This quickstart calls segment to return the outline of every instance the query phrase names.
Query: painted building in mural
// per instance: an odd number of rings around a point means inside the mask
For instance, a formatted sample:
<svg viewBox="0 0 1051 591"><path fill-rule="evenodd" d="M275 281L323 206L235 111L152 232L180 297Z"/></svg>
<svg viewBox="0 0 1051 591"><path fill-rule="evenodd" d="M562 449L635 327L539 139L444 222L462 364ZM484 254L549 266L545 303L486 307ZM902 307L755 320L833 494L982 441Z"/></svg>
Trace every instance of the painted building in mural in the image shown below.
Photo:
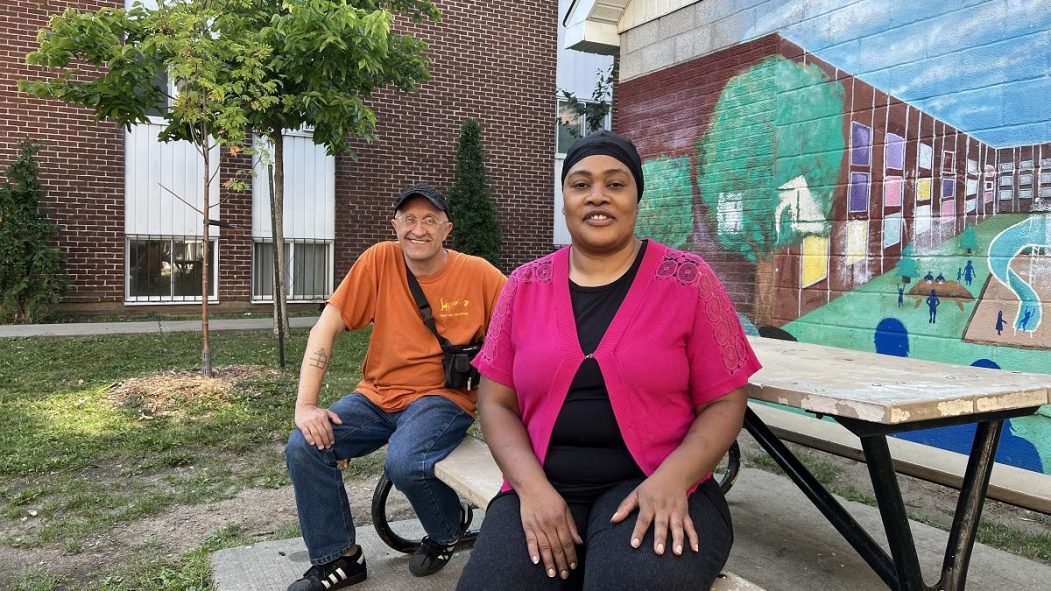
<svg viewBox="0 0 1051 591"><path fill-rule="evenodd" d="M578 1L566 19L568 44L620 58L613 127L637 141L648 182L637 232L702 254L720 274L740 312L756 325L778 327L802 341L979 366L1051 373L1051 101L1051 11L1027 3L971 2L963 9L936 2L706 0L634 1ZM1051 409L1045 407L1037 416L1009 421L998 460L1051 474ZM910 436L945 448L961 450L970 442L963 428Z"/></svg>

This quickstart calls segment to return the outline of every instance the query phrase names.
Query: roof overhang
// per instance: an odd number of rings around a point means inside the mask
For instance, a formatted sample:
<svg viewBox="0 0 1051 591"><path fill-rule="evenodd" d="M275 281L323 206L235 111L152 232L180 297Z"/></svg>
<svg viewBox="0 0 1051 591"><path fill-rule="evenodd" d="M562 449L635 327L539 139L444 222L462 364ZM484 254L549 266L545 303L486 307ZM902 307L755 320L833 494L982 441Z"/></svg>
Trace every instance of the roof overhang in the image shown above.
<svg viewBox="0 0 1051 591"><path fill-rule="evenodd" d="M607 55L616 55L620 48L620 36L619 25L626 9L632 0L574 0L569 9L563 23L565 27L565 48L591 53Z"/></svg>

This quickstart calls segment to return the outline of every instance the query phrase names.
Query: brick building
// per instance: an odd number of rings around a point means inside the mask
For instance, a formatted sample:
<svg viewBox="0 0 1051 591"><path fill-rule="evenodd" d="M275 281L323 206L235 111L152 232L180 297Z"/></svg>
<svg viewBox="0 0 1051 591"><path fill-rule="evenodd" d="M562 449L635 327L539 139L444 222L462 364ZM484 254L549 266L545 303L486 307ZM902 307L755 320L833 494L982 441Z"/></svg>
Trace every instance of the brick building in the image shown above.
<svg viewBox="0 0 1051 591"><path fill-rule="evenodd" d="M370 101L377 114L376 142L356 146L360 158L326 157L307 135L292 133L284 140L289 161L295 163L286 178L285 233L290 245L292 302L316 302L328 294L363 248L390 237L390 205L400 188L421 179L445 189L451 186L459 128L468 116L482 124L493 196L504 235L503 265L508 269L552 249L553 194L551 176L555 137L551 126L555 89L557 3L545 1L479 3L466 0L438 0L442 22L398 26L428 41L431 77L414 95L382 91ZM146 124L127 131L109 123L95 123L92 111L34 98L17 91L17 80L41 76L41 71L25 65L25 54L35 49L37 31L47 25L48 17L69 7L85 10L124 6L124 0L11 0L0 3L0 166L12 160L17 140L28 137L46 142L39 157L46 196L42 209L60 228L59 245L66 254L73 287L64 304L81 310L140 311L159 304L189 304L200 300L194 269L199 267L200 216L168 194L169 189L194 202L202 190L200 160L187 145L158 143L153 133L160 125ZM218 229L213 301L218 311L242 310L269 301L270 238L265 177L257 177L250 192L220 191L221 205L210 215L233 225ZM250 163L245 158L220 157L220 181Z"/></svg>

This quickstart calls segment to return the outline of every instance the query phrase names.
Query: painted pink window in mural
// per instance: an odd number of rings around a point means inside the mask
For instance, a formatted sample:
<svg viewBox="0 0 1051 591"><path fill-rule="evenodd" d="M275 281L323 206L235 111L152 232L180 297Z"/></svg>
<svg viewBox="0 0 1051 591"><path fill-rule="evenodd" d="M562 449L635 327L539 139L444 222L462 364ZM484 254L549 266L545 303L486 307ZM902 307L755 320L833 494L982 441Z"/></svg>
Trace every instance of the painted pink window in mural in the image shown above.
<svg viewBox="0 0 1051 591"><path fill-rule="evenodd" d="M885 156L885 167L888 169L902 170L904 166L905 150L905 142L904 138L896 134L890 133L886 133Z"/></svg>
<svg viewBox="0 0 1051 591"><path fill-rule="evenodd" d="M903 178L900 176L886 176L884 180L884 205L890 207L900 207L902 203L903 185Z"/></svg>
<svg viewBox="0 0 1051 591"><path fill-rule="evenodd" d="M869 174L861 172L850 172L849 202L849 212L867 212L869 199Z"/></svg>
<svg viewBox="0 0 1051 591"><path fill-rule="evenodd" d="M856 122L852 122L851 127L851 147L850 149L852 166L869 166L871 158L871 128L863 124Z"/></svg>

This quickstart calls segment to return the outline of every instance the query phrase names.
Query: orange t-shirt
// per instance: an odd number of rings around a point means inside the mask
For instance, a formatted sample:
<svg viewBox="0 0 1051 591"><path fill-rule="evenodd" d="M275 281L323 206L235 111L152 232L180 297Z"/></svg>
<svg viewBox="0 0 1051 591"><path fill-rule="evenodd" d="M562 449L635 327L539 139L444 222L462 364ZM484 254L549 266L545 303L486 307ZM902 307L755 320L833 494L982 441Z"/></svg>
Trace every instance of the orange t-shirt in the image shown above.
<svg viewBox="0 0 1051 591"><path fill-rule="evenodd" d="M423 322L407 282L407 271L401 247L397 242L389 241L373 245L361 255L327 302L339 309L348 331L374 324L362 372L363 378L356 389L378 406L388 411L399 411L423 395L437 394L448 398L470 413L475 412L476 390L445 389L441 346ZM502 273L484 259L449 250L446 266L437 275L417 278L431 307L437 329L450 343L458 345L480 342L485 336L490 318L506 279Z"/></svg>

